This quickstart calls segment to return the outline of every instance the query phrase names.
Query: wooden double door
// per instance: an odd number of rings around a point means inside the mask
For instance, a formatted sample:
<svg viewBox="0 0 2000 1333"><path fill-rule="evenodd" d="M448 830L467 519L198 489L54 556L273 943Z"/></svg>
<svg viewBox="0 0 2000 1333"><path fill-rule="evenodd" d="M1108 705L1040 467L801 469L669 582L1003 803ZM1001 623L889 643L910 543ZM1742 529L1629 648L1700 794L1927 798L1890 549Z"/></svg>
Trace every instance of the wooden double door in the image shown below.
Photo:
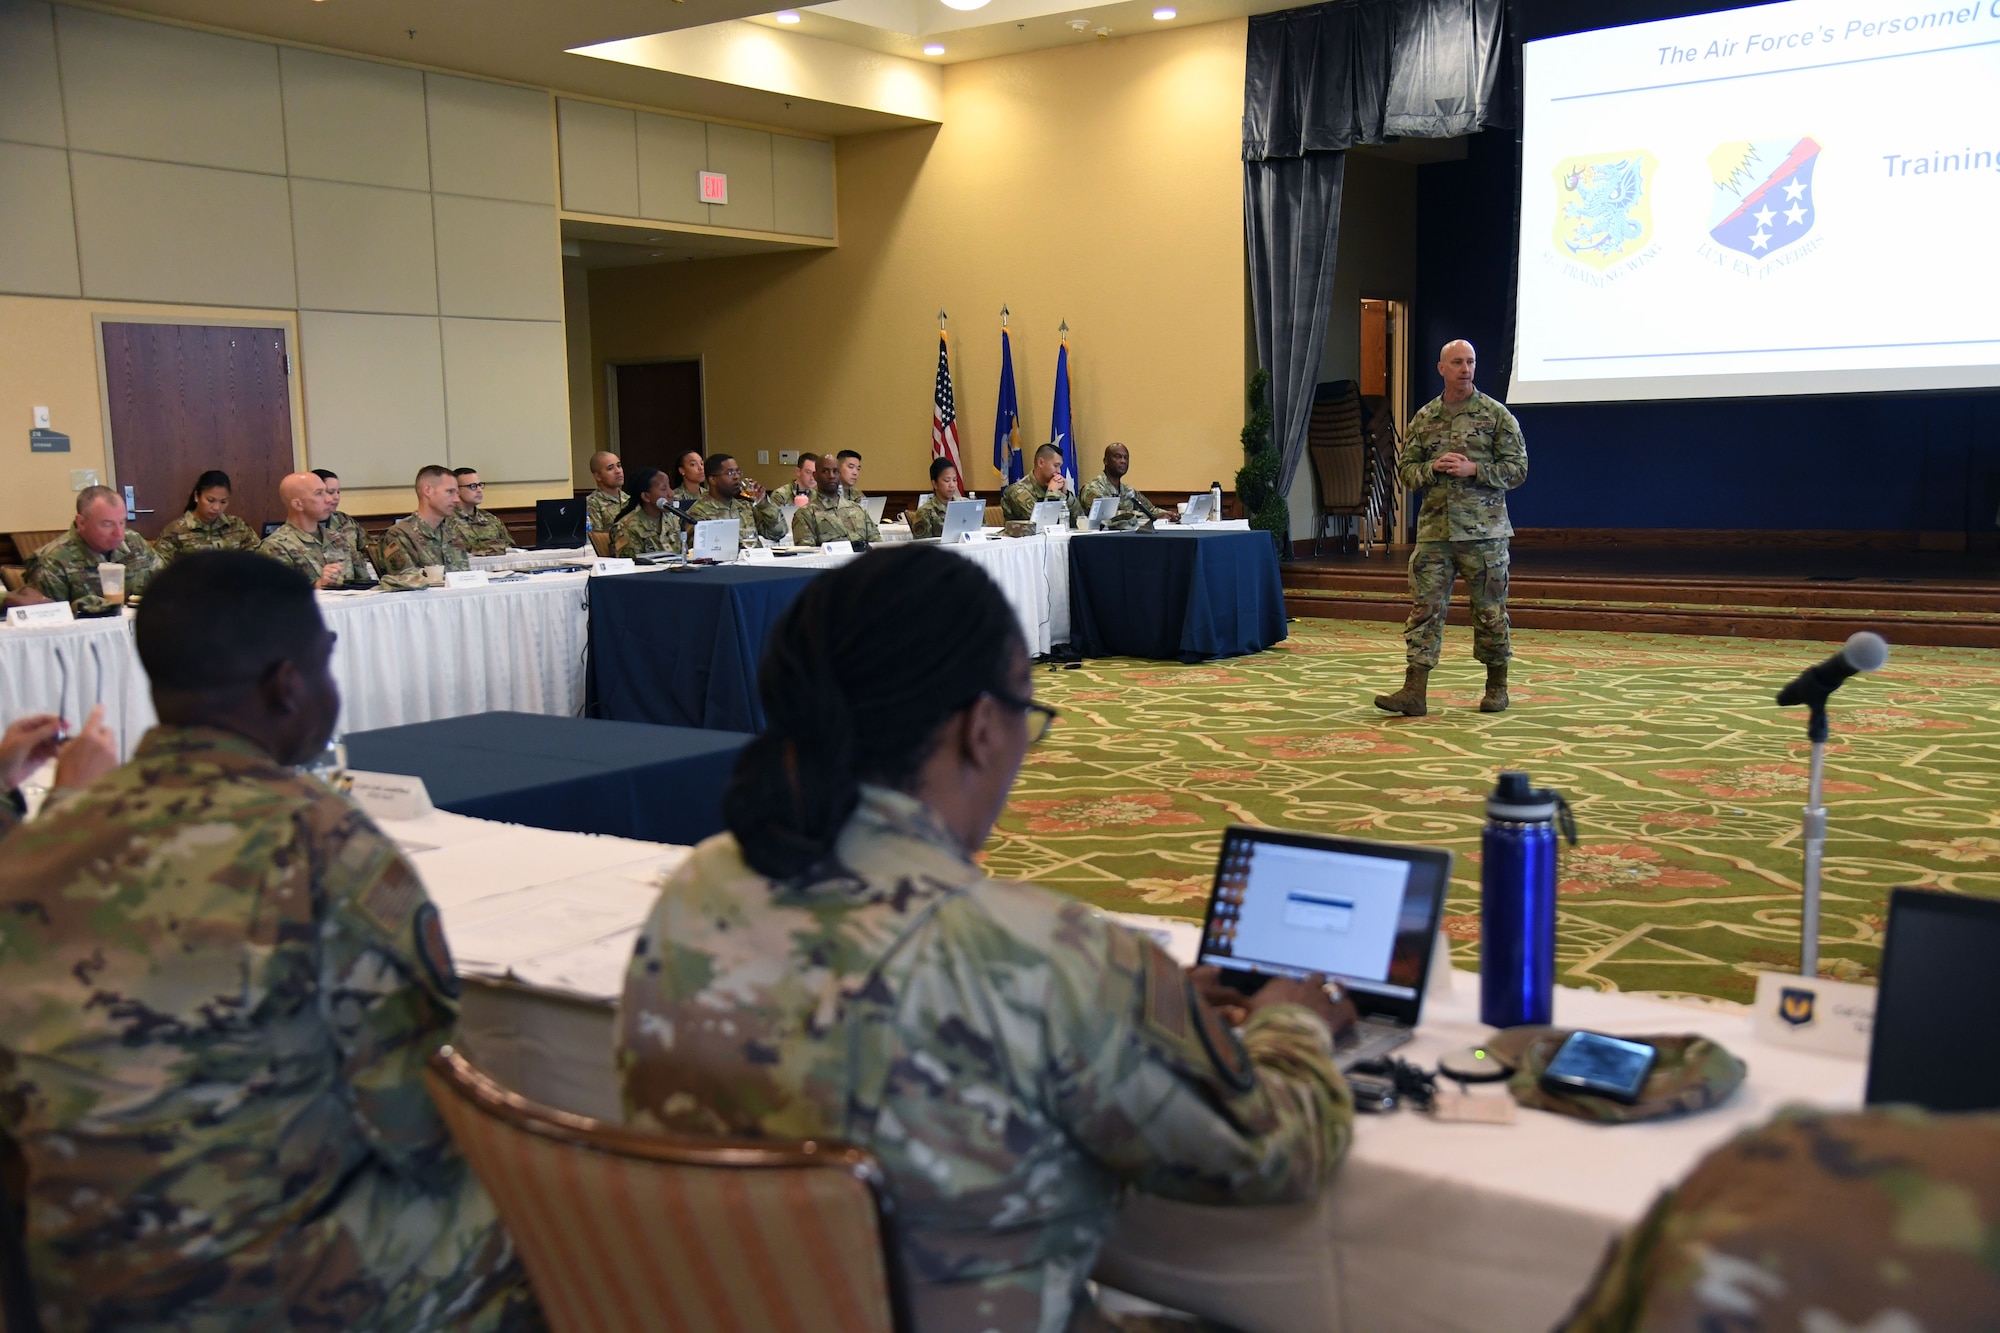
<svg viewBox="0 0 2000 1333"><path fill-rule="evenodd" d="M109 460L112 483L130 491L137 514L130 525L150 540L182 513L196 477L213 468L228 473L233 483L231 511L257 530L284 517L277 493L279 481L295 467L286 332L281 328L105 322L101 326L110 435Z"/></svg>

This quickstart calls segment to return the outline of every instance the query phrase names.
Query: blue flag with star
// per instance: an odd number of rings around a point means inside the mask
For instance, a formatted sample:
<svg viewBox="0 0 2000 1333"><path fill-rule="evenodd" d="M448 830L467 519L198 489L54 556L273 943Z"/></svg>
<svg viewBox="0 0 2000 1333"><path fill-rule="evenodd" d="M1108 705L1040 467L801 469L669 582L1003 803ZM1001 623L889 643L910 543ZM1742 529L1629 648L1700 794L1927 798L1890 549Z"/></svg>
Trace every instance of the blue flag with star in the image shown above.
<svg viewBox="0 0 2000 1333"><path fill-rule="evenodd" d="M1020 480L1024 474L1024 463L1021 451L1019 411L1011 357L1011 345L1008 331L1003 323L1002 334L1002 357L995 425L993 463L1008 483Z"/></svg>
<svg viewBox="0 0 2000 1333"><path fill-rule="evenodd" d="M1075 494L1079 481L1072 424L1071 399L1066 338L1060 344L1055 379L1054 400L1051 417L1052 440L1062 451L1062 470L1067 479L1071 494Z"/></svg>

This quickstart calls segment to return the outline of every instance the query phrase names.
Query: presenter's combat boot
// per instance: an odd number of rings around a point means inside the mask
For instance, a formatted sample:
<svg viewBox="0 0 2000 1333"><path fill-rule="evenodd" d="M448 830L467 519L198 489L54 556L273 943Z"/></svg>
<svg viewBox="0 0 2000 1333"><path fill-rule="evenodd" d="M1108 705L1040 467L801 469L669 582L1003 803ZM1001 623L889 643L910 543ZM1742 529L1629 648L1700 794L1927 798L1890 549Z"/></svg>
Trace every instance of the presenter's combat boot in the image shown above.
<svg viewBox="0 0 2000 1333"><path fill-rule="evenodd" d="M1506 711L1510 703L1508 691L1508 662L1488 663L1485 692L1478 706L1480 712L1495 713Z"/></svg>
<svg viewBox="0 0 2000 1333"><path fill-rule="evenodd" d="M1427 715L1427 682L1430 668L1409 664L1402 688L1397 693L1376 696L1373 702L1376 707L1388 712L1415 717Z"/></svg>

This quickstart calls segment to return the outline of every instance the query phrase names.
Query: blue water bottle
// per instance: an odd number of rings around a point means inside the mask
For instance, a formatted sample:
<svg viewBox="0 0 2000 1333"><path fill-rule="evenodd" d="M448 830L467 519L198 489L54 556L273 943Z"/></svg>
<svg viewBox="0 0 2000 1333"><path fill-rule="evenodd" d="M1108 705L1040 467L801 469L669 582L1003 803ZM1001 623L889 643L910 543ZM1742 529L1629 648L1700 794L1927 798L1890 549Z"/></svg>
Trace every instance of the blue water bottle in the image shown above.
<svg viewBox="0 0 2000 1333"><path fill-rule="evenodd" d="M1487 820L1482 840L1481 1022L1496 1029L1526 1024L1546 1025L1552 1021L1559 820L1572 845L1576 835L1566 802L1555 791L1533 788L1526 772L1502 771L1487 803Z"/></svg>

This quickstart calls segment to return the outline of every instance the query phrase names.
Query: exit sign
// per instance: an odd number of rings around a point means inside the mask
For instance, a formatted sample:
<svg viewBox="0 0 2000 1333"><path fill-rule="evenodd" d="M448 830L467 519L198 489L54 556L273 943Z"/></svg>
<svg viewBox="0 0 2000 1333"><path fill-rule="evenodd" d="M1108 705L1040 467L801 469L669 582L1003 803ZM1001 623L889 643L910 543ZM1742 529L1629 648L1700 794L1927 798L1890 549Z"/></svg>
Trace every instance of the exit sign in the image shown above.
<svg viewBox="0 0 2000 1333"><path fill-rule="evenodd" d="M728 205L727 174L707 171L700 171L699 176L699 199L706 204Z"/></svg>

